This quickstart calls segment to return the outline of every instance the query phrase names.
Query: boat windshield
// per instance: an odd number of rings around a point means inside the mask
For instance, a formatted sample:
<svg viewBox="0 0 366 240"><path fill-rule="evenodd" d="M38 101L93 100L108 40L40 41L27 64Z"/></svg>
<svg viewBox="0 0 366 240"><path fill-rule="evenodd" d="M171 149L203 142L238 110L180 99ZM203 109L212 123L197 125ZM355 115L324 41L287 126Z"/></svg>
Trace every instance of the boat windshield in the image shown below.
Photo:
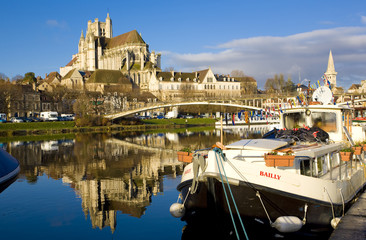
<svg viewBox="0 0 366 240"><path fill-rule="evenodd" d="M294 113L288 113L284 114L284 127L288 129L299 128L304 126L305 125L306 125L305 113L303 112L296 112Z"/></svg>
<svg viewBox="0 0 366 240"><path fill-rule="evenodd" d="M318 127L327 132L335 132L337 131L336 118L336 113L326 112L315 112L313 111L311 115L311 121L313 124L313 126Z"/></svg>
<svg viewBox="0 0 366 240"><path fill-rule="evenodd" d="M337 128L336 113L328 112L318 112L312 111L310 115L310 121L311 122L307 123L306 118L306 113L304 112L300 112L288 113L284 114L284 127L288 129L298 128L306 126L313 127L318 127L327 132L337 132Z"/></svg>

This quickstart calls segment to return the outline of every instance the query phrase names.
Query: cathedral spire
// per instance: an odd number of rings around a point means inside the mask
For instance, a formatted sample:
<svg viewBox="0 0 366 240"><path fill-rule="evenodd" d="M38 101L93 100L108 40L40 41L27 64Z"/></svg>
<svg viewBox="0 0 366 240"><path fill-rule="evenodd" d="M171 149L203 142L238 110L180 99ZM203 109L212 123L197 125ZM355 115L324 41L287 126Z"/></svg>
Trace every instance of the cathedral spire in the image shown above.
<svg viewBox="0 0 366 240"><path fill-rule="evenodd" d="M84 38L83 29L81 32L80 40L84 40Z"/></svg>
<svg viewBox="0 0 366 240"><path fill-rule="evenodd" d="M335 73L335 70L333 58L331 50L330 51L329 55L328 64L327 71L325 72L330 73Z"/></svg>
<svg viewBox="0 0 366 240"><path fill-rule="evenodd" d="M336 81L337 71L336 73L335 68L332 53L330 49L330 51L328 60L328 64L326 72L324 73L327 79L330 83L332 88L336 87L337 86Z"/></svg>

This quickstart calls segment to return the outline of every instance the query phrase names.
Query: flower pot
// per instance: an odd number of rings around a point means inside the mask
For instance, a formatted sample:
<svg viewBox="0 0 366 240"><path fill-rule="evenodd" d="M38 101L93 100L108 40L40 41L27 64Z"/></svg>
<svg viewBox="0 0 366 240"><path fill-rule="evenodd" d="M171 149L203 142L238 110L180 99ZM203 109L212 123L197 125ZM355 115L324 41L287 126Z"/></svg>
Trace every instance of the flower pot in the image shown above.
<svg viewBox="0 0 366 240"><path fill-rule="evenodd" d="M362 151L362 148L364 147L352 147L353 151L354 149L354 154L357 155L361 155Z"/></svg>
<svg viewBox="0 0 366 240"><path fill-rule="evenodd" d="M342 161L350 161L352 159L353 153L354 152L340 152L340 156Z"/></svg>
<svg viewBox="0 0 366 240"><path fill-rule="evenodd" d="M178 151L180 152L177 152L178 157L178 161L182 162L191 163L193 158L193 153L184 152Z"/></svg>
<svg viewBox="0 0 366 240"><path fill-rule="evenodd" d="M293 155L271 155L265 154L264 159L265 157L265 163L267 167L292 167L294 163L294 160L295 156Z"/></svg>
<svg viewBox="0 0 366 240"><path fill-rule="evenodd" d="M363 151L366 151L366 144L363 144Z"/></svg>

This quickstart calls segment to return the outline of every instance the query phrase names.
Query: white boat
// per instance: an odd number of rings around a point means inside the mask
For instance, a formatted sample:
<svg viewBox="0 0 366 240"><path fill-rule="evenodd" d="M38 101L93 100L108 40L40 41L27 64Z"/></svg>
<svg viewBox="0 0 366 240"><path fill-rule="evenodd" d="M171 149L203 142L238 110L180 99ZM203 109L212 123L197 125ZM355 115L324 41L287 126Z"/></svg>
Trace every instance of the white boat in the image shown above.
<svg viewBox="0 0 366 240"><path fill-rule="evenodd" d="M284 130L271 132L278 138L244 139L223 147L195 153L193 161L184 168L181 182L177 188L180 193L181 203L176 203L171 206L172 215L187 221L201 211L210 212L214 211L227 214L239 215L244 219L260 222L281 234L298 233L309 233L329 231L336 226L341 218L357 197L364 190L366 179L364 155L353 156L353 160L346 162L340 160L340 150L348 143L353 144L350 133L359 140L364 140L365 134L361 127L352 126L350 116L352 109L344 106L330 105L311 105L289 109L281 114L281 129L292 129L292 135L286 135ZM287 160L286 164L279 164L278 160L274 161L266 160L266 156L271 152L275 152L279 155L292 154L294 160ZM298 126L305 127L297 130Z"/></svg>

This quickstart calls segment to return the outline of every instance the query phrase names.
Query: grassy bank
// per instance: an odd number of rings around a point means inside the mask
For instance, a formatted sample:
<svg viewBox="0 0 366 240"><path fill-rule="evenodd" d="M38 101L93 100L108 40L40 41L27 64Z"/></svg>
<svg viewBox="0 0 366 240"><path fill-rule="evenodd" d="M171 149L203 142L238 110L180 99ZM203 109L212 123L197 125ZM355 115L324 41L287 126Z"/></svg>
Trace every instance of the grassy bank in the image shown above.
<svg viewBox="0 0 366 240"><path fill-rule="evenodd" d="M24 139L24 135L28 137L30 141L37 136L47 136L47 138L51 138L57 135L72 134L78 133L95 132L129 131L151 131L156 132L167 131L167 129L176 129L190 127L201 127L214 126L216 119L206 119L204 118L200 119L156 119L142 120L140 124L136 125L117 125L117 124L109 126L81 127L76 127L74 121L60 122L41 122L19 123L6 123L0 124L0 141L10 140L15 142L18 137Z"/></svg>
<svg viewBox="0 0 366 240"><path fill-rule="evenodd" d="M75 122L73 121L66 121L64 122L31 122L25 123L27 122L19 123L1 123L0 126L0 131L15 130L33 130L62 129L70 129L75 127Z"/></svg>

